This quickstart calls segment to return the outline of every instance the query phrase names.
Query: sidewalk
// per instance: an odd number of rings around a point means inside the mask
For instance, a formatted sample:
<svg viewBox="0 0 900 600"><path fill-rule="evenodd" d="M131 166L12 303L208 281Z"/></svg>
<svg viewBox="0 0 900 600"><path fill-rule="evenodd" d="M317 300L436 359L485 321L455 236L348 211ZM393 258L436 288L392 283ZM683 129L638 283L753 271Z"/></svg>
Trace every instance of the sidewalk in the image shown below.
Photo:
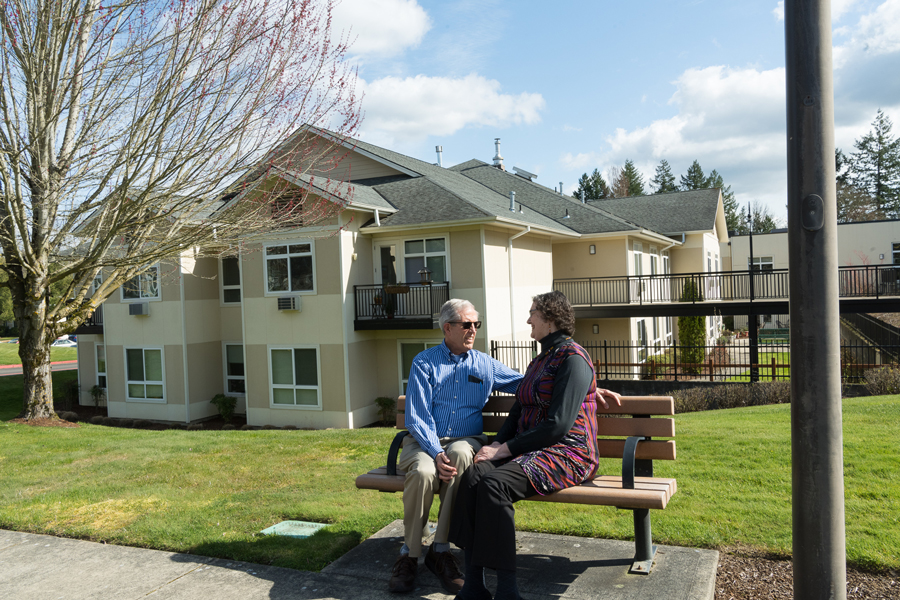
<svg viewBox="0 0 900 600"><path fill-rule="evenodd" d="M318 573L195 556L0 530L0 600L42 600L119 599L199 600L210 598L217 600L349 600L450 599L439 586L436 578L420 563L417 590L403 596L386 591L390 568L400 549L403 524L397 520ZM659 546L656 565L650 576L626 574L633 551L633 543L521 532L517 535L519 551L519 587L524 600L576 599L713 600L718 552L666 546ZM488 587L493 590L495 583L489 576Z"/></svg>

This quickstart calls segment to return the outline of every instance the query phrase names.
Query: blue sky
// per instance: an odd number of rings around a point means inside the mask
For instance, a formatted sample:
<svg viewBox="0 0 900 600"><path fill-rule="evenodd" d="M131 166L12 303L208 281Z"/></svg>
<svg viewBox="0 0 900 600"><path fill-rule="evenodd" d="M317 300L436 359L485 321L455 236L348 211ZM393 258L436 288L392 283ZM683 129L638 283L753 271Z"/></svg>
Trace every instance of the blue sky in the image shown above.
<svg viewBox="0 0 900 600"><path fill-rule="evenodd" d="M741 202L762 201L779 219L786 215L784 30L783 3L775 1L677 0L623 3L603 0L570 2L469 0L343 0L335 12L335 28L349 31L355 40L349 59L359 67L358 89L364 93L361 139L435 163L434 145L443 145L445 166L476 158L489 162L494 153L493 139L499 137L507 169L516 166L538 174L537 182L572 193L581 174L597 168L606 176L608 169L633 159L648 183L661 159L667 159L678 178L696 158L707 173L716 168ZM879 107L895 122L895 134L900 134L900 0L832 0L836 145L846 151L867 131Z"/></svg>

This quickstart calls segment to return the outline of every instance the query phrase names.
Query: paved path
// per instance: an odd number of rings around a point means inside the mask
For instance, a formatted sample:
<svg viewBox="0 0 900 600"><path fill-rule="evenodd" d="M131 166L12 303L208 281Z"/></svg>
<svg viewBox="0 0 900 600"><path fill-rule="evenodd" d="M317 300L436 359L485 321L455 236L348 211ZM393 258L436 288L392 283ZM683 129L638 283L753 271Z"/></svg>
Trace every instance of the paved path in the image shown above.
<svg viewBox="0 0 900 600"><path fill-rule="evenodd" d="M77 369L78 360L73 360L71 361L63 361L51 362L51 371L64 371ZM0 366L0 376L15 375L22 375L22 364L16 364L14 365L4 365Z"/></svg>
<svg viewBox="0 0 900 600"><path fill-rule="evenodd" d="M398 519L318 573L218 559L0 530L0 600L80 600L84 599L217 600L383 600L418 599L447 600L435 577L420 563L418 586L411 594L397 595L387 592L388 573L401 545L402 524ZM665 546L659 548L656 564L650 576L626 574L633 551L633 543L522 532L518 534L520 592L525 600L653 600L712 600L719 553L714 551ZM488 587L494 589L495 581L488 576Z"/></svg>

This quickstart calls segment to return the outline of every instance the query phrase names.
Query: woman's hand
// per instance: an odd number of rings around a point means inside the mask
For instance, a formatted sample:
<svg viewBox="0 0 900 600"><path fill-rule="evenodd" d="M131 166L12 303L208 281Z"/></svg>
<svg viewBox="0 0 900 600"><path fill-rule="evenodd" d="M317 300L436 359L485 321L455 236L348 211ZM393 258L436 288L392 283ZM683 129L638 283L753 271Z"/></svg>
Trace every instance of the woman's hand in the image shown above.
<svg viewBox="0 0 900 600"><path fill-rule="evenodd" d="M621 406L621 396L614 392L606 389L598 388L596 390L596 401L605 409L609 408L608 398L610 402L614 403L619 406Z"/></svg>
<svg viewBox="0 0 900 600"><path fill-rule="evenodd" d="M495 442L488 446L483 446L474 457L474 463L493 460L500 460L512 456L505 442L502 444Z"/></svg>

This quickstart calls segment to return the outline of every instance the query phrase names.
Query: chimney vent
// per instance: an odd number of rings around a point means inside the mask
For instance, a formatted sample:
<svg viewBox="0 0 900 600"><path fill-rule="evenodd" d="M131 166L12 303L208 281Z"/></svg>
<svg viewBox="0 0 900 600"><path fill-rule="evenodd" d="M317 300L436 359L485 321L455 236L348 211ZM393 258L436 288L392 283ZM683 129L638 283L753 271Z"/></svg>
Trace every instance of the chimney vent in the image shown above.
<svg viewBox="0 0 900 600"><path fill-rule="evenodd" d="M559 192L562 196L563 190L563 182L559 182Z"/></svg>
<svg viewBox="0 0 900 600"><path fill-rule="evenodd" d="M516 212L515 203L515 191L511 191L509 192L510 204L510 211L515 213Z"/></svg>
<svg viewBox="0 0 900 600"><path fill-rule="evenodd" d="M570 216L568 212L568 209L566 209L565 212L565 217L564 215L563 219L570 219Z"/></svg>
<svg viewBox="0 0 900 600"><path fill-rule="evenodd" d="M585 192L583 188L581 191L580 197L582 205L583 204L585 203Z"/></svg>
<svg viewBox="0 0 900 600"><path fill-rule="evenodd" d="M442 167L442 145L438 145L434 148L436 149L437 159L437 166Z"/></svg>
<svg viewBox="0 0 900 600"><path fill-rule="evenodd" d="M493 158L493 165L498 168L505 171L503 163L503 158L500 154L500 138L495 138L495 155Z"/></svg>

